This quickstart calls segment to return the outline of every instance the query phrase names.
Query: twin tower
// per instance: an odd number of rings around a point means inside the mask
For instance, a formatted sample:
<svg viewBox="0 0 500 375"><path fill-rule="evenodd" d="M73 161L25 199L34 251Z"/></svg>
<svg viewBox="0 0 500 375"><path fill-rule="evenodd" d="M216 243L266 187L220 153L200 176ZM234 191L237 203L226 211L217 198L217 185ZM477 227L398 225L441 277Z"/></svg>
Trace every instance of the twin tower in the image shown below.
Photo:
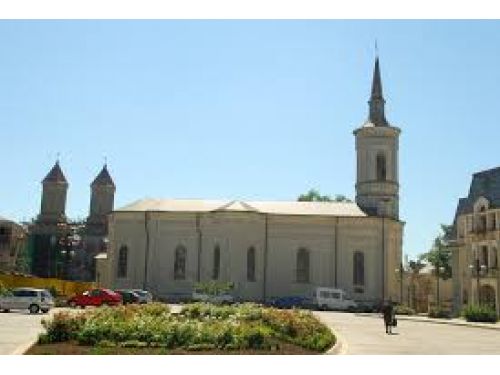
<svg viewBox="0 0 500 375"><path fill-rule="evenodd" d="M68 183L62 171L58 160L42 182L43 188L40 213L37 219L37 223L49 226L67 222L67 218L65 213ZM106 231L107 221L107 215L113 210L115 189L115 185L109 173L106 164L91 184L91 192L90 211L87 220L87 230L96 234Z"/></svg>

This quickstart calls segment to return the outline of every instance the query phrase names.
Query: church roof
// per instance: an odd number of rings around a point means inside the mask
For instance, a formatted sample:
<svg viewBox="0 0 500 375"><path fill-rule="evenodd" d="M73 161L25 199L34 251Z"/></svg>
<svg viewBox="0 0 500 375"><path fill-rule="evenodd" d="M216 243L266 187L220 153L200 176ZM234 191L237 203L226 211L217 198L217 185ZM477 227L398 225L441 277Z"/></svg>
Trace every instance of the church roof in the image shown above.
<svg viewBox="0 0 500 375"><path fill-rule="evenodd" d="M92 183L91 186L102 185L106 186L107 185L111 186L115 186L107 168L107 165L104 165L104 166Z"/></svg>
<svg viewBox="0 0 500 375"><path fill-rule="evenodd" d="M57 160L55 164L47 175L42 182L43 183L63 183L67 184L67 181L65 177L59 164L59 160L58 162Z"/></svg>
<svg viewBox="0 0 500 375"><path fill-rule="evenodd" d="M358 206L356 203L348 202L308 202L286 201L239 201L217 200L197 200L175 199L144 199L132 203L117 210L114 212L130 212L153 211L176 212L219 212L223 211L234 212L252 212L279 215L335 216L341 216L362 217L367 216Z"/></svg>

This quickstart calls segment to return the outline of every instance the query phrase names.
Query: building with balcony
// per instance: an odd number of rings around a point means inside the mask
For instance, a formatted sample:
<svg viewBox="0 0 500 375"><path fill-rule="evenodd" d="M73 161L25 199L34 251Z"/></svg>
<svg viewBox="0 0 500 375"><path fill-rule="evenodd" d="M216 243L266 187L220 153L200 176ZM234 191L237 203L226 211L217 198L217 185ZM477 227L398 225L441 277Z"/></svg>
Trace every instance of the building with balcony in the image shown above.
<svg viewBox="0 0 500 375"><path fill-rule="evenodd" d="M497 313L500 313L499 301L500 297L500 277L499 268L500 246L500 167L492 169L474 173L468 196L459 200L455 216L450 245L453 252L453 266L454 306L457 312L468 304L487 304L496 308Z"/></svg>

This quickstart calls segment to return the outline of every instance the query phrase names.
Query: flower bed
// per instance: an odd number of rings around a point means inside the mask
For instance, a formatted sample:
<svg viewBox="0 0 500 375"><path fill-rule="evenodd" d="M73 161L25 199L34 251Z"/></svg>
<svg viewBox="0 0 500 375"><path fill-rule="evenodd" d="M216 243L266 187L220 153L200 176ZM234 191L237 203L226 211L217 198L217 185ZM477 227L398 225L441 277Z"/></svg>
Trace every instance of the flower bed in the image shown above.
<svg viewBox="0 0 500 375"><path fill-rule="evenodd" d="M311 352L324 352L335 343L335 337L328 328L321 323L308 311L296 310L279 310L254 304L245 304L229 306L221 306L199 303L184 306L180 313L172 314L167 305L156 303L147 305L130 305L111 308L106 306L81 313L62 312L54 315L53 319L42 321L47 333L40 335L39 345L66 342L75 342L82 346L145 348L163 348L167 350L202 351L280 351L283 346L295 346Z"/></svg>

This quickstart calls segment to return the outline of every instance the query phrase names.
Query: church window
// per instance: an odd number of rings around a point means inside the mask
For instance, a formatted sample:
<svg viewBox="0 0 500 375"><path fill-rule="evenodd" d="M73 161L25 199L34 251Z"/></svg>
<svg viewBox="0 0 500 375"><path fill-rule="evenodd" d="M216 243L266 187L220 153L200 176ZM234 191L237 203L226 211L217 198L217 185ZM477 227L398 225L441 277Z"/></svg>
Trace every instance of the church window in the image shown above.
<svg viewBox="0 0 500 375"><path fill-rule="evenodd" d="M175 252L174 269L174 279L177 280L184 280L186 277L186 254L187 252L185 247L181 245L180 245L176 248Z"/></svg>
<svg viewBox="0 0 500 375"><path fill-rule="evenodd" d="M127 277L128 250L127 246L123 246L119 249L118 264L117 277L119 278L123 278Z"/></svg>
<svg viewBox="0 0 500 375"><path fill-rule="evenodd" d="M304 248L298 249L297 256L296 279L298 283L309 283L310 259L310 255L308 250Z"/></svg>
<svg viewBox="0 0 500 375"><path fill-rule="evenodd" d="M216 245L214 249L213 258L213 264L212 275L212 279L215 280L219 279L220 273L220 249L219 245Z"/></svg>
<svg viewBox="0 0 500 375"><path fill-rule="evenodd" d="M255 281L255 249L254 247L250 247L247 251L247 280L252 282Z"/></svg>
<svg viewBox="0 0 500 375"><path fill-rule="evenodd" d="M377 180L381 181L385 181L387 178L386 162L386 158L385 154L381 153L378 153L376 159L376 164Z"/></svg>
<svg viewBox="0 0 500 375"><path fill-rule="evenodd" d="M353 256L353 284L356 285L364 285L365 283L364 266L364 255L361 251L356 251Z"/></svg>

